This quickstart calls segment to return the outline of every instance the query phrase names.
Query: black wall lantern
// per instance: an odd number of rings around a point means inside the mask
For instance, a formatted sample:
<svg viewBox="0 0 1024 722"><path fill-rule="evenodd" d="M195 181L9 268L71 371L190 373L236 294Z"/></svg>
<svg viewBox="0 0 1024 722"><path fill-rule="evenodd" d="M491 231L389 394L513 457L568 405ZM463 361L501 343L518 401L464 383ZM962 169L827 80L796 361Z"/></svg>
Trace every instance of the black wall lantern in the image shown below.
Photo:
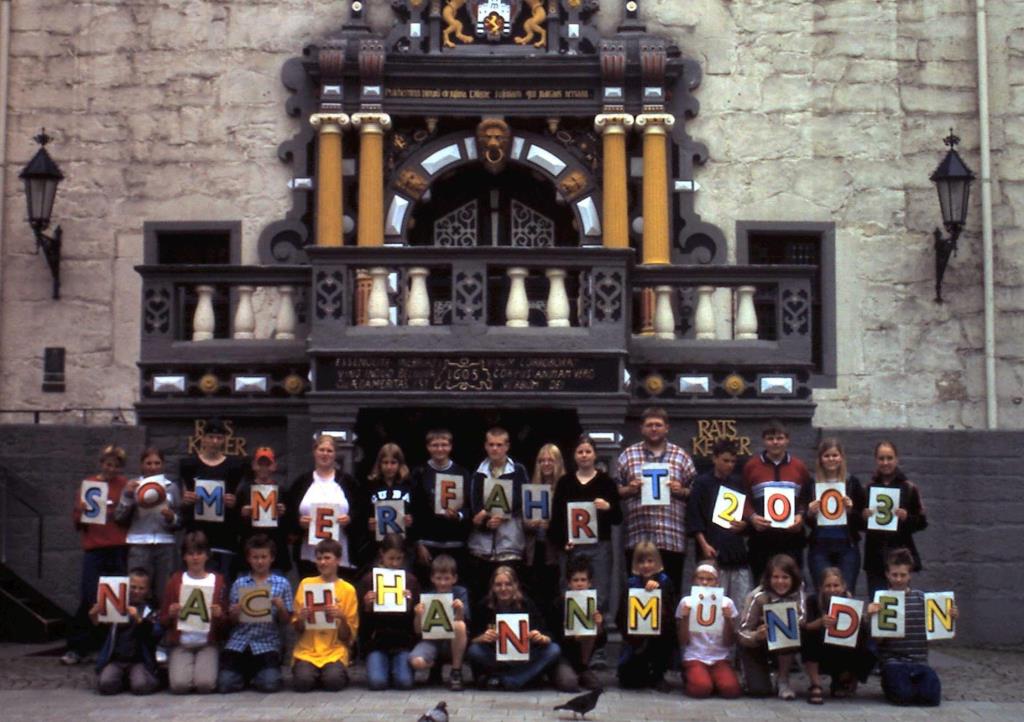
<svg viewBox="0 0 1024 722"><path fill-rule="evenodd" d="M42 250L50 269L53 280L53 299L59 298L60 282L59 266L60 262L62 230L58 225L51 237L43 233L50 226L52 210L58 186L64 176L44 147L51 139L44 130L33 138L41 147L18 175L24 181L29 222L37 242L37 251Z"/></svg>
<svg viewBox="0 0 1024 722"><path fill-rule="evenodd" d="M943 140L950 149L929 179L936 184L944 226L950 236L943 238L940 229L936 228L934 232L936 259L936 302L942 303L941 288L943 277L951 255L955 255L957 248L957 242L966 219L971 183L975 178L974 174L964 163L954 148L961 141L950 129L950 135Z"/></svg>

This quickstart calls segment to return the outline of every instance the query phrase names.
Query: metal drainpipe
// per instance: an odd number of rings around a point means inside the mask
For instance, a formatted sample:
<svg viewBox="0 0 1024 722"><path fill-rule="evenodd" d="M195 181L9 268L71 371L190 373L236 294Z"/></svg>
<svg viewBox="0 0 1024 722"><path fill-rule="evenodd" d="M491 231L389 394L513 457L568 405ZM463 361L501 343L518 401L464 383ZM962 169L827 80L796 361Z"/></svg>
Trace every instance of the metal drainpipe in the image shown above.
<svg viewBox="0 0 1024 722"><path fill-rule="evenodd" d="M11 16L11 0L1 0L0 5L0 298L2 298L3 284L2 273L5 239L5 204L6 182L7 118L10 42ZM0 349L4 341L0 339Z"/></svg>
<svg viewBox="0 0 1024 722"><path fill-rule="evenodd" d="M987 428L993 430L998 427L995 347L995 306L993 268L994 258L992 224L991 163L989 116L987 42L987 17L985 0L977 0L976 11L980 153L981 157L981 200L983 244L984 340L986 397L986 414Z"/></svg>

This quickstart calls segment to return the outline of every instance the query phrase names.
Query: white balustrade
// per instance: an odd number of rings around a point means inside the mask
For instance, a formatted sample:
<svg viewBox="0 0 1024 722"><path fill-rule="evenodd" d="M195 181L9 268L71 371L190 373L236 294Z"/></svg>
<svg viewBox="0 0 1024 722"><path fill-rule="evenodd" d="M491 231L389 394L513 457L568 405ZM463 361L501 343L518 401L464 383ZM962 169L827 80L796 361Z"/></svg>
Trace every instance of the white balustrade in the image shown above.
<svg viewBox="0 0 1024 722"><path fill-rule="evenodd" d="M506 307L506 327L528 327L529 303L525 286L525 279L528 274L527 269L520 267L512 267L506 270L511 282Z"/></svg>
<svg viewBox="0 0 1024 722"><path fill-rule="evenodd" d="M713 300L713 295L715 291L715 286L698 286L696 290L698 298L694 319L695 338L699 340L714 340L716 336L715 325L716 324Z"/></svg>
<svg viewBox="0 0 1024 722"><path fill-rule="evenodd" d="M276 316L274 339L279 340L294 340L297 323L293 297L294 289L289 286L280 286L277 290L279 298L279 304Z"/></svg>
<svg viewBox="0 0 1024 722"><path fill-rule="evenodd" d="M215 318L212 300L215 287L207 285L200 285L196 287L198 299L193 318L193 326L192 341L213 340L215 325Z"/></svg>
<svg viewBox="0 0 1024 722"><path fill-rule="evenodd" d="M566 271L559 269L550 269L545 272L549 282L549 292L546 307L547 323L548 327L570 327L569 315L570 311L569 301L565 286Z"/></svg>
<svg viewBox="0 0 1024 722"><path fill-rule="evenodd" d="M368 301L368 326L379 327L390 325L390 309L387 284L388 270L382 267L375 267L370 269L371 285Z"/></svg>
<svg viewBox="0 0 1024 722"><path fill-rule="evenodd" d="M734 336L736 340L758 340L758 323L754 303L755 286L741 286L736 289L736 314Z"/></svg>
<svg viewBox="0 0 1024 722"><path fill-rule="evenodd" d="M429 273L428 269L424 267L412 267L407 271L410 279L405 311L408 326L430 326L430 304L426 284L426 279Z"/></svg>
<svg viewBox="0 0 1024 722"><path fill-rule="evenodd" d="M233 323L233 329L232 338L237 339L254 339L256 324L252 297L254 290L254 286L236 286L237 302Z"/></svg>
<svg viewBox="0 0 1024 722"><path fill-rule="evenodd" d="M675 319L671 301L672 287L665 285L655 287L655 305L653 323L655 336L660 339L675 339Z"/></svg>

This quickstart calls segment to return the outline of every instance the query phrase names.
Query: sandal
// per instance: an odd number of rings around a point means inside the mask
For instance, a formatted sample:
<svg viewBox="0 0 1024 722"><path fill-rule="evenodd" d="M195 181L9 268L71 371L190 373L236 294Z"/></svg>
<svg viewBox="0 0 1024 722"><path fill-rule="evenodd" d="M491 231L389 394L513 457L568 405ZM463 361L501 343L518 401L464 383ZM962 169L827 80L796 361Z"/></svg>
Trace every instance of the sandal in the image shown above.
<svg viewBox="0 0 1024 722"><path fill-rule="evenodd" d="M822 686L818 685L811 685L808 689L808 694L807 703L815 705L821 705L824 703Z"/></svg>

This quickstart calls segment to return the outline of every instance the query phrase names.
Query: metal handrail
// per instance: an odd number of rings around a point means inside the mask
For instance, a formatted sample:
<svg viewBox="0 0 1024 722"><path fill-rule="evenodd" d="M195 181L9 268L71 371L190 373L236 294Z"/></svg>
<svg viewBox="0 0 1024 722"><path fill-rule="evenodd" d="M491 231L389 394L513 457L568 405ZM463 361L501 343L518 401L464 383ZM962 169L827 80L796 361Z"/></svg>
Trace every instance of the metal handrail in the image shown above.
<svg viewBox="0 0 1024 722"><path fill-rule="evenodd" d="M9 515L10 511L9 501L11 497L34 514L37 520L36 567L36 578L42 578L43 555L43 536L44 516L42 512L15 492L11 491L12 481L20 483L6 467L0 466L0 483L3 487L3 508L1 517L3 529L0 539L0 563L7 564L8 536L11 527Z"/></svg>

